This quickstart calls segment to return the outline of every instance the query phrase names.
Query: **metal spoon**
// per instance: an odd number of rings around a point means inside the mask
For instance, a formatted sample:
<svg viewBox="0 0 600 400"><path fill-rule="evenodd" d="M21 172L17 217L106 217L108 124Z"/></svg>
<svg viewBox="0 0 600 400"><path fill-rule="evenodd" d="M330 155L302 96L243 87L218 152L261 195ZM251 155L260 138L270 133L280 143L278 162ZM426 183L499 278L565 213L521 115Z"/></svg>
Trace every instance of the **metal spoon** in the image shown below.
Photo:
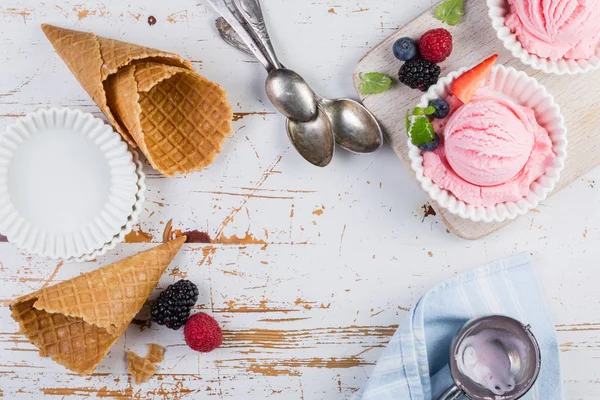
<svg viewBox="0 0 600 400"><path fill-rule="evenodd" d="M295 148L306 160L319 167L325 167L330 163L334 155L335 147L335 141L331 131L331 124L327 115L319 108L317 117L308 122L302 122L290 119L287 119L286 126L287 133L290 140ZM324 132L330 133L324 135Z"/></svg>
<svg viewBox="0 0 600 400"><path fill-rule="evenodd" d="M299 123L290 123L288 118L286 129L293 145L302 157L314 165L322 167L327 166L332 160L335 148L333 136L328 118L321 110L316 109L316 116L308 122L306 127L299 127ZM269 71L275 70L273 66L258 47L254 40L222 0L208 0L211 5L223 16L217 20L217 27L221 35L226 42L231 44L235 43L244 48L247 53L257 58L260 63ZM308 88L312 97L316 101L311 89ZM225 33L224 27L228 28Z"/></svg>
<svg viewBox="0 0 600 400"><path fill-rule="evenodd" d="M324 167L328 165L332 160L335 148L335 143L329 118L319 109L316 116L304 126L299 122L288 119L286 126L287 133L295 148L301 155L304 158L312 164L317 166ZM208 0L215 7L219 13L224 16L217 19L216 24L218 30L222 38L228 43L235 47L239 47L244 48L249 55L256 57L263 66L269 71L274 68L263 53L258 47L250 35L242 25L226 6L223 8L222 4L216 2L220 0ZM237 33L224 17L225 16L237 26L241 34Z"/></svg>
<svg viewBox="0 0 600 400"><path fill-rule="evenodd" d="M246 30L242 24L235 16L229 8L224 0L207 0L213 7L233 28L240 36L242 41L249 47L252 53L263 65L269 73L266 82L266 89L268 97L274 106L283 114L287 117L301 121L307 122L313 119L317 116L317 107L316 100L311 89L303 78L292 70L279 68L280 63L277 60L270 44L267 46L271 49L267 52L268 59L256 45L253 38Z"/></svg>
<svg viewBox="0 0 600 400"><path fill-rule="evenodd" d="M383 143L383 137L381 129L374 116L361 104L351 99L326 99L315 93L314 96L320 108L326 113L330 120L336 142L342 147L354 153L363 154L371 153L379 149ZM254 33L257 38L265 48L269 47L270 39L264 25L259 0L234 0L236 4L241 3L237 8L252 27L251 21L262 20L262 22L255 24ZM216 25L222 39L232 46L253 57L252 53L237 36L231 26L227 26L227 21L217 20Z"/></svg>

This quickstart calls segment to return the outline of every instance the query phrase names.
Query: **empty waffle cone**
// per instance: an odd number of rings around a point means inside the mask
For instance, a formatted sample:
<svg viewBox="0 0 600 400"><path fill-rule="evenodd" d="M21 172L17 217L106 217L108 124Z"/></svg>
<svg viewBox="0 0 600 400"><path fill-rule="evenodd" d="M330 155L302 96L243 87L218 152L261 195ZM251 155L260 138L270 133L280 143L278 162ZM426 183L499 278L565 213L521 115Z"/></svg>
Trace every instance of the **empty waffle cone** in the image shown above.
<svg viewBox="0 0 600 400"><path fill-rule="evenodd" d="M114 343L123 333L144 304L160 278L185 241L183 237L80 276L40 290L18 299L11 304L12 316L20 325L20 330L39 350L41 356L50 357L56 362L75 372L84 375L90 374L104 357Z"/></svg>
<svg viewBox="0 0 600 400"><path fill-rule="evenodd" d="M190 64L178 55L115 40L99 37L93 34L60 28L48 25L41 25L44 32L68 67L113 125L132 146L140 148L155 169L167 176L199 170L211 164L219 152L226 137L232 133L231 122L233 115L223 88L196 73Z"/></svg>

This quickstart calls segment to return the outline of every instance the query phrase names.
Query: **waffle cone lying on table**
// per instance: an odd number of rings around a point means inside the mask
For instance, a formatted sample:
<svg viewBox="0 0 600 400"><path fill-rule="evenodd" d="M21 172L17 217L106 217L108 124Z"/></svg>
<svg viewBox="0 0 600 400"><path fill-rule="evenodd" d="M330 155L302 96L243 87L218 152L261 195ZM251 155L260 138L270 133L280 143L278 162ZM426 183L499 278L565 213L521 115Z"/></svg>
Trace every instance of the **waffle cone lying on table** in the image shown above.
<svg viewBox="0 0 600 400"><path fill-rule="evenodd" d="M197 171L211 164L219 152L226 137L232 133L231 123L233 115L224 89L196 73L190 63L179 56L171 53L97 36L92 33L70 30L42 24L42 29L56 50L83 87L100 108L109 121L131 146L139 147L154 168L166 176Z"/></svg>
<svg viewBox="0 0 600 400"><path fill-rule="evenodd" d="M184 236L177 239L107 266L35 292L20 298L11 304L12 316L20 325L20 331L38 348L41 356L50 357L56 362L75 372L84 375L90 374L105 356L111 347L124 332L146 301L162 275L185 241Z"/></svg>

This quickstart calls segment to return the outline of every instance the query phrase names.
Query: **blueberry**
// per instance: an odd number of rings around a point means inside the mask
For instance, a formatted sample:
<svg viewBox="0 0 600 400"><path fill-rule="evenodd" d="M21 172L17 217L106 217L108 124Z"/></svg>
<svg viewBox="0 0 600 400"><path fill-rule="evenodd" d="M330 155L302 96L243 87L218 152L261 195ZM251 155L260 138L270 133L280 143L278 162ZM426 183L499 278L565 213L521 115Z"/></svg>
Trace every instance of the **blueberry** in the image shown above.
<svg viewBox="0 0 600 400"><path fill-rule="evenodd" d="M429 102L429 106L435 107L436 111L432 116L434 118L438 119L442 119L448 116L450 109L449 104L443 99L434 99Z"/></svg>
<svg viewBox="0 0 600 400"><path fill-rule="evenodd" d="M419 146L420 149L424 151L431 151L436 150L440 143L440 139L438 135L435 135L435 139L432 142Z"/></svg>
<svg viewBox="0 0 600 400"><path fill-rule="evenodd" d="M412 39L407 37L405 37L396 41L393 46L393 52L396 58L402 61L408 61L413 59L417 54L417 46L416 42Z"/></svg>

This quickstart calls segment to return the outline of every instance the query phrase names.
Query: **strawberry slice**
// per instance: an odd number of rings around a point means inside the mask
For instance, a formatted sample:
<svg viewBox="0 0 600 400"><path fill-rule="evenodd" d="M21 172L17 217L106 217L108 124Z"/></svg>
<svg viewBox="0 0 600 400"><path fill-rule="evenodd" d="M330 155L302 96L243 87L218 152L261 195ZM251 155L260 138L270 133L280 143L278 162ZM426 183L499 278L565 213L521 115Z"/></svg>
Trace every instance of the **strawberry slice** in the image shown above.
<svg viewBox="0 0 600 400"><path fill-rule="evenodd" d="M492 67L498 58L497 53L473 68L465 72L453 81L450 88L453 94L465 104L469 103L475 92L490 72Z"/></svg>

